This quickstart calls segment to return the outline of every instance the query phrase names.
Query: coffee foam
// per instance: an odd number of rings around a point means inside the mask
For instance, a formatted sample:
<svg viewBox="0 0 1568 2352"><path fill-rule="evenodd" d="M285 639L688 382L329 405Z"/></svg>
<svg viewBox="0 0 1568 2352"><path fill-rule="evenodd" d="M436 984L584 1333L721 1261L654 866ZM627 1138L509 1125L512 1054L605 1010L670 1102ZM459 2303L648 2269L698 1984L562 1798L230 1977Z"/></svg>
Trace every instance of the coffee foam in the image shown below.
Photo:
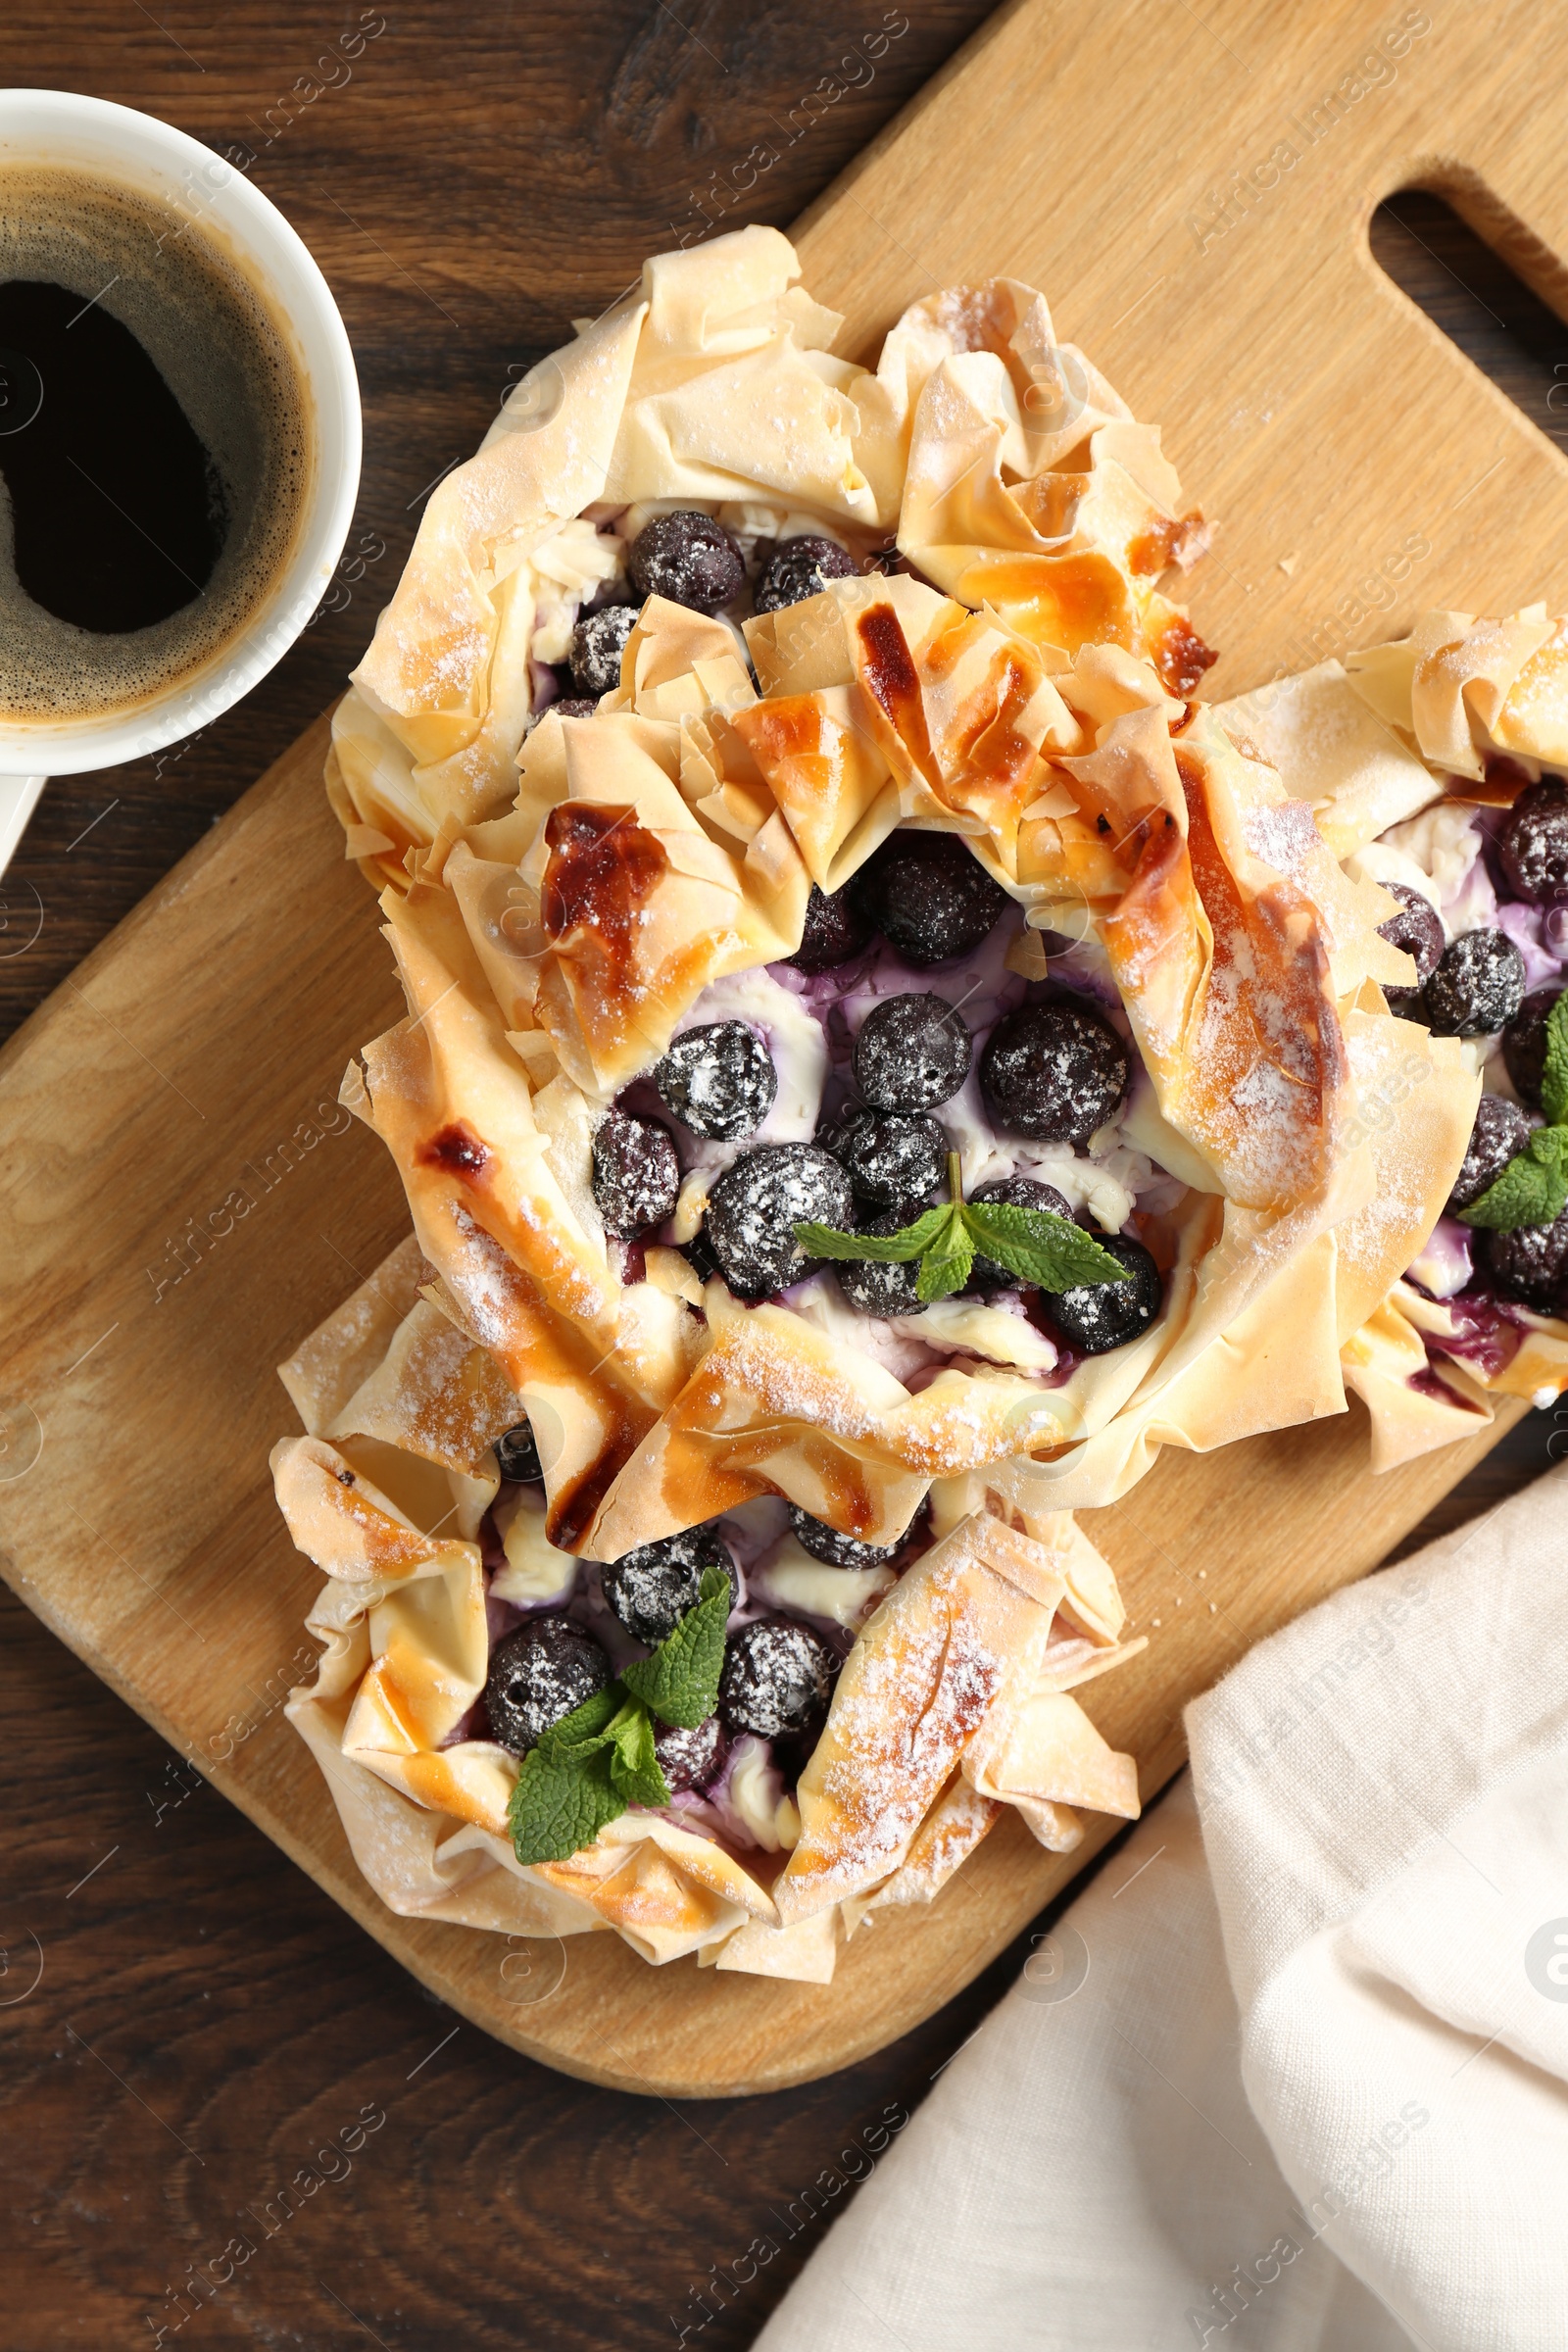
<svg viewBox="0 0 1568 2352"><path fill-rule="evenodd" d="M230 520L226 540L205 591L160 622L122 635L91 632L60 619L29 598L16 574L9 496L0 477L0 718L72 719L132 710L216 662L246 627L287 567L305 518L317 468L316 435L300 368L291 355L288 334L253 278L204 231L155 200L112 182L68 171L0 170L0 279L50 280L101 305L135 335L180 405L220 475ZM114 431L113 406L106 396L105 436Z"/></svg>

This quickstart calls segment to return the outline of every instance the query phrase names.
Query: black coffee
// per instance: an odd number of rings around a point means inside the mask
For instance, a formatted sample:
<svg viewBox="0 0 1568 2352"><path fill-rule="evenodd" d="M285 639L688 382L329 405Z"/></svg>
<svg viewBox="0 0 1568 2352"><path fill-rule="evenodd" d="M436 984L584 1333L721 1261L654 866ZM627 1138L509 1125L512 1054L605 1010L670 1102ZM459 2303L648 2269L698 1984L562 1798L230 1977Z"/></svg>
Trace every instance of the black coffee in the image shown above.
<svg viewBox="0 0 1568 2352"><path fill-rule="evenodd" d="M58 719L129 710L218 661L275 584L293 550L315 470L314 437L301 375L284 327L254 281L202 226L133 191L66 172L0 171L0 715Z"/></svg>
<svg viewBox="0 0 1568 2352"><path fill-rule="evenodd" d="M58 284L16 278L0 286L0 352L12 359L18 405L36 402L30 421L0 437L0 466L10 497L15 571L22 590L45 612L86 630L122 635L162 621L206 591L229 532L228 504L220 474L175 396L132 331L104 308ZM103 432L106 400L113 402L116 431Z"/></svg>

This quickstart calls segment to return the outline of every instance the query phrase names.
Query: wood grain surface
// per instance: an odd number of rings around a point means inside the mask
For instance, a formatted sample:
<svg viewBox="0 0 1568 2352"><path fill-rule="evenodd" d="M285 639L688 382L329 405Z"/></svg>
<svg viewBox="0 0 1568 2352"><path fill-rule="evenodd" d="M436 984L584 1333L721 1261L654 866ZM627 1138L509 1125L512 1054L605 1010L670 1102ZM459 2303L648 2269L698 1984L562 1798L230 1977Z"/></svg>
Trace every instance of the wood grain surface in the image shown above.
<svg viewBox="0 0 1568 2352"><path fill-rule="evenodd" d="M706 2341L743 2344L861 2171L889 2114L902 2120L1017 1964L1014 1953L919 2033L833 2082L730 2108L630 2100L548 2076L425 2004L410 1982L16 1605L7 1603L7 1899L0 1999L11 2058L4 2160L13 2231L9 2338L23 2344L129 2340L186 2308L166 2293L247 2227L260 2253L189 2325L208 2342L619 2344L663 2341L715 2306ZM423 40L419 74L403 82L393 161L379 122L334 135L320 106L291 126L383 255L378 292L404 331L368 337L329 260L361 354L372 463L423 415L429 432L471 393L461 335L420 359L397 251L416 269L420 244L398 242L422 192L453 233L463 209L441 195L451 172L489 174L492 198L533 137L559 161L562 122L586 122L573 173L528 159L528 197L548 182L555 252L516 313L568 315L620 233L624 275L686 203L694 154L731 173L756 142L759 117L786 105L814 30L830 48L844 27L713 8L686 17L702 42L648 99L639 181L592 146L617 64L657 48L668 11L531 12L524 52L501 10L445 48L433 10L390 27ZM160 15L193 63L150 62L165 34L129 12L80 11L64 49L55 20L13 15L2 37L11 79L70 82L164 111L217 143L322 32L290 11ZM191 800L172 768L131 805L139 868L128 883L106 817L74 851L40 833L24 872L50 881L58 919L3 969L24 1010L262 762L268 689L231 721L232 743L204 739L182 755ZM1407 206L1408 238L1387 221L1378 240L1462 337L1546 424L1561 329L1539 311L1519 330L1513 296L1442 219ZM1534 1416L1444 1506L1449 1521L1506 1492L1544 1462L1553 1433ZM362 2109L388 2117L356 2147L347 2179L324 2182L286 2222L276 2194L333 2137L349 2139ZM787 220L811 182L775 176L728 216ZM917 11L904 45L927 70L959 19ZM506 98L508 136L450 158L455 126L487 120ZM506 208L462 221L476 284ZM1157 1523L1171 1577L1196 1580L1202 1543L1174 1545L1162 1511ZM777 2250L742 2291L731 2266L760 2233ZM81 1510L94 1512L90 1419L78 1445ZM321 628L343 630L380 597L368 588ZM854 99L862 138L891 80ZM323 700L349 646L278 734ZM1208 36L1197 20L1180 36L1184 69ZM275 1706L264 1675L254 1712L261 1738ZM85 824L126 780L119 775L82 808ZM408 374L428 360L420 394L408 398ZM30 1213L48 1218L49 1170Z"/></svg>

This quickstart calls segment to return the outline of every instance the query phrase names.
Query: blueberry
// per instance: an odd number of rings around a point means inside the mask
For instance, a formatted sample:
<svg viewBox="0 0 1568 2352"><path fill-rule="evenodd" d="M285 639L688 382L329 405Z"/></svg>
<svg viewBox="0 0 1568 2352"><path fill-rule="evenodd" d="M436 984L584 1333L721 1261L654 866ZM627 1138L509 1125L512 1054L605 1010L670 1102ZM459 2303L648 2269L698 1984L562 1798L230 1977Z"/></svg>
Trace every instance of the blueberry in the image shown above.
<svg viewBox="0 0 1568 2352"><path fill-rule="evenodd" d="M883 1565L896 1557L904 1547L906 1538L902 1536L891 1544L879 1545L846 1535L792 1503L789 1507L791 1527L798 1542L815 1558L834 1567L852 1570L863 1570Z"/></svg>
<svg viewBox="0 0 1568 2352"><path fill-rule="evenodd" d="M651 1646L667 1639L685 1614L699 1603L702 1572L709 1567L721 1570L729 1580L732 1607L739 1603L739 1575L728 1547L709 1527L699 1527L633 1549L601 1569L601 1583L608 1603L630 1635Z"/></svg>
<svg viewBox="0 0 1568 2352"><path fill-rule="evenodd" d="M988 1202L1048 1211L1072 1222L1072 1211L1068 1202L1054 1188L1024 1176L995 1180L978 1188L970 1198L980 1205ZM985 1295L1019 1286L1019 1276L982 1255L975 1256L966 1288Z"/></svg>
<svg viewBox="0 0 1568 2352"><path fill-rule="evenodd" d="M549 708L561 718L593 716L597 710L597 699L575 697L558 698Z"/></svg>
<svg viewBox="0 0 1568 2352"><path fill-rule="evenodd" d="M1414 987L1388 987L1385 992L1391 1011L1400 1017L1422 1020L1421 986L1435 970L1444 952L1445 934L1442 922L1432 903L1416 890L1400 883L1386 883L1382 886L1399 902L1399 911L1379 927L1379 935L1415 960L1417 979Z"/></svg>
<svg viewBox="0 0 1568 2352"><path fill-rule="evenodd" d="M1162 1281L1154 1260L1145 1247L1130 1238L1096 1235L1095 1239L1129 1269L1126 1282L1074 1287L1061 1294L1042 1294L1054 1321L1072 1347L1083 1355L1096 1355L1117 1348L1141 1335L1156 1317L1162 1300Z"/></svg>
<svg viewBox="0 0 1568 2352"><path fill-rule="evenodd" d="M533 1431L525 1418L497 1438L494 1447L502 1480L514 1483L541 1483L544 1476Z"/></svg>
<svg viewBox="0 0 1568 2352"><path fill-rule="evenodd" d="M705 1283L720 1272L718 1262L704 1226L689 1242L678 1246L701 1282Z"/></svg>
<svg viewBox="0 0 1568 2352"><path fill-rule="evenodd" d="M650 1074L666 1108L691 1132L706 1139L737 1140L754 1133L766 1117L777 1095L777 1073L766 1048L755 1030L738 1019L698 1026L679 1035Z"/></svg>
<svg viewBox="0 0 1568 2352"><path fill-rule="evenodd" d="M1011 902L986 870L960 836L901 829L891 834L858 874L852 887L865 916L910 963L923 967L961 956L980 944Z"/></svg>
<svg viewBox="0 0 1568 2352"><path fill-rule="evenodd" d="M908 1113L926 1112L956 1095L967 1077L972 1059L972 1041L962 1018L946 1000L931 994L911 994L882 1000L865 1017L854 1046L854 1072L862 1097L873 1109Z"/></svg>
<svg viewBox="0 0 1568 2352"><path fill-rule="evenodd" d="M1552 1224L1520 1228L1510 1232L1487 1232L1484 1241L1484 1254L1494 1285L1501 1296L1544 1311L1568 1311L1568 1208L1564 1208Z"/></svg>
<svg viewBox="0 0 1568 2352"><path fill-rule="evenodd" d="M1522 1101L1536 1108L1541 1108L1546 1051L1546 1018L1562 992L1559 985L1549 984L1528 995L1503 1033L1502 1052L1507 1073Z"/></svg>
<svg viewBox="0 0 1568 2352"><path fill-rule="evenodd" d="M656 1755L671 1794L684 1790L707 1791L720 1776L727 1752L727 1741L723 1726L716 1713L693 1729L658 1725L654 1741Z"/></svg>
<svg viewBox="0 0 1568 2352"><path fill-rule="evenodd" d="M1512 1021L1520 1010L1525 992L1525 966L1519 950L1505 933L1490 928L1464 933L1448 946L1422 992L1427 1026L1438 1035L1467 1037L1495 1034Z"/></svg>
<svg viewBox="0 0 1568 2352"><path fill-rule="evenodd" d="M639 599L657 595L705 613L711 613L735 597L744 585L747 571L739 544L731 533L710 516L696 511L681 510L657 517L646 525L629 550L628 570Z"/></svg>
<svg viewBox="0 0 1568 2352"><path fill-rule="evenodd" d="M1037 1140L1083 1145L1112 1116L1125 1092L1131 1072L1127 1048L1108 1022L1087 1004L1065 1000L1021 1007L999 1022L986 1045L981 1064L981 1085L999 1125Z"/></svg>
<svg viewBox="0 0 1568 2352"><path fill-rule="evenodd" d="M1485 1092L1480 1099L1469 1143L1446 1205L1449 1214L1467 1208L1486 1192L1515 1155L1525 1149L1530 1133L1529 1121L1521 1108L1506 1098Z"/></svg>
<svg viewBox="0 0 1568 2352"><path fill-rule="evenodd" d="M823 1715L839 1666L838 1658L818 1634L798 1621L771 1615L743 1626L729 1643L720 1685L719 1715L732 1734L750 1733L765 1738L802 1731Z"/></svg>
<svg viewBox="0 0 1568 2352"><path fill-rule="evenodd" d="M755 610L760 613L784 609L820 593L829 580L854 575L858 568L854 558L837 542L816 534L804 534L779 543L762 569L754 597Z"/></svg>
<svg viewBox="0 0 1568 2352"><path fill-rule="evenodd" d="M795 1240L794 1224L808 1220L849 1231L853 1221L853 1194L848 1175L831 1154L817 1147L798 1143L761 1147L737 1158L711 1189L706 1224L707 1235L727 1284L736 1297L754 1299L768 1297L803 1279L819 1265Z"/></svg>
<svg viewBox="0 0 1568 2352"><path fill-rule="evenodd" d="M949 1146L945 1133L934 1119L920 1115L867 1113L848 1121L829 1146L848 1173L858 1198L883 1206L923 1200L943 1181Z"/></svg>
<svg viewBox="0 0 1568 2352"><path fill-rule="evenodd" d="M673 1140L661 1123L611 1109L595 1131L592 1147L592 1190L608 1233L621 1239L632 1239L662 1224L673 1211L679 1191L680 1171Z"/></svg>
<svg viewBox="0 0 1568 2352"><path fill-rule="evenodd" d="M525 1755L548 1730L605 1687L612 1677L610 1660L603 1648L581 1628L560 1612L533 1617L500 1642L491 1655L484 1698L493 1739L516 1756Z"/></svg>
<svg viewBox="0 0 1568 2352"><path fill-rule="evenodd" d="M1497 839L1499 861L1509 885L1521 899L1543 906L1568 896L1568 788L1560 778L1540 781L1521 795L1500 829Z"/></svg>
<svg viewBox="0 0 1568 2352"><path fill-rule="evenodd" d="M842 965L860 953L872 936L872 927L848 888L827 895L814 884L810 886L801 946L786 961L806 973L813 974Z"/></svg>
<svg viewBox="0 0 1568 2352"><path fill-rule="evenodd" d="M880 1261L856 1259L833 1262L843 1295L858 1312L886 1319L918 1314L925 1310L916 1293L918 1261ZM876 1236L888 1236L912 1223L921 1210L918 1204L901 1204L883 1212L858 1229Z"/></svg>
<svg viewBox="0 0 1568 2352"><path fill-rule="evenodd" d="M1379 935L1415 960L1418 981L1424 981L1435 969L1444 951L1445 937L1442 922L1432 902L1418 890L1395 881L1381 886L1399 903L1399 911L1379 927Z"/></svg>
<svg viewBox="0 0 1568 2352"><path fill-rule="evenodd" d="M621 655L638 618L638 607L626 604L605 606L580 616L572 632L569 656L572 682L579 696L597 699L620 686Z"/></svg>

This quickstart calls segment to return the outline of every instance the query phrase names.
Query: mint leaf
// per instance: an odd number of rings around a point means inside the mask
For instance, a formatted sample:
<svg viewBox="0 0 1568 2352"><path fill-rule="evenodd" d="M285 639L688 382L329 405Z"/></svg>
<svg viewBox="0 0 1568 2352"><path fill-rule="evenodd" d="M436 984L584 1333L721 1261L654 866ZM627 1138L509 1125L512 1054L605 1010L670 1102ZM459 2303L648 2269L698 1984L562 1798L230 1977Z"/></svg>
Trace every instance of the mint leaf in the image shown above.
<svg viewBox="0 0 1568 2352"><path fill-rule="evenodd" d="M524 1759L508 1806L508 1823L518 1861L523 1865L566 1859L594 1841L602 1828L626 1810L626 1800L613 1785L611 1749L601 1742L589 1745L586 1752L551 1755L542 1741Z"/></svg>
<svg viewBox="0 0 1568 2352"><path fill-rule="evenodd" d="M922 1256L916 1287L917 1298L926 1305L960 1289L968 1278L976 1251L967 1225L967 1212L960 1203L938 1212L943 1224Z"/></svg>
<svg viewBox="0 0 1568 2352"><path fill-rule="evenodd" d="M904 1262L923 1254L951 1213L948 1208L940 1207L925 1211L913 1224L886 1237L848 1232L811 1222L797 1223L794 1228L795 1238L813 1255L839 1260L872 1260L878 1262Z"/></svg>
<svg viewBox="0 0 1568 2352"><path fill-rule="evenodd" d="M950 1181L953 1197L949 1205L931 1209L894 1235L879 1237L803 1221L794 1226L795 1238L816 1256L839 1260L868 1260L888 1263L921 1259L916 1286L918 1300L927 1305L964 1287L978 1249L1026 1282L1056 1293L1080 1286L1128 1281L1126 1266L1074 1223L1052 1212L1000 1203L967 1204L962 1200L958 1153L950 1153Z"/></svg>
<svg viewBox="0 0 1568 2352"><path fill-rule="evenodd" d="M729 1580L720 1569L709 1568L702 1573L699 1603L687 1612L673 1632L650 1656L627 1667L620 1679L627 1690L666 1725L692 1730L707 1720L715 1709L724 1653L724 1631L732 1600Z"/></svg>
<svg viewBox="0 0 1568 2352"><path fill-rule="evenodd" d="M1568 988L1558 996L1548 1013L1545 1024L1546 1053L1542 1087L1542 1105L1547 1121L1558 1129L1568 1123Z"/></svg>
<svg viewBox="0 0 1568 2352"><path fill-rule="evenodd" d="M620 1682L612 1682L544 1734L524 1760L508 1805L508 1822L518 1860L524 1864L566 1859L595 1840L601 1829L634 1804L655 1809L669 1805L670 1791L657 1758L654 1725L642 1700L627 1696ZM710 1570L720 1587L727 1613L728 1580ZM699 1609L690 1612L684 1624L701 1614Z"/></svg>
<svg viewBox="0 0 1568 2352"><path fill-rule="evenodd" d="M628 1699L607 1731L612 1787L626 1803L658 1809L669 1805L671 1794L656 1754L654 1726L646 1707L636 1698Z"/></svg>
<svg viewBox="0 0 1568 2352"><path fill-rule="evenodd" d="M987 1256L1033 1284L1055 1294L1077 1287L1128 1281L1128 1269L1086 1231L1054 1212L1004 1203L969 1203L963 1213L970 1232Z"/></svg>
<svg viewBox="0 0 1568 2352"><path fill-rule="evenodd" d="M603 1743L603 1736L612 1724L622 1704L624 1694L614 1681L606 1686L543 1733L533 1752L542 1752L553 1759L568 1756L579 1749L584 1752Z"/></svg>
<svg viewBox="0 0 1568 2352"><path fill-rule="evenodd" d="M1502 1231L1552 1223L1568 1201L1568 1126L1555 1125L1533 1132L1529 1143L1478 1200L1460 1213L1461 1220L1474 1227Z"/></svg>

